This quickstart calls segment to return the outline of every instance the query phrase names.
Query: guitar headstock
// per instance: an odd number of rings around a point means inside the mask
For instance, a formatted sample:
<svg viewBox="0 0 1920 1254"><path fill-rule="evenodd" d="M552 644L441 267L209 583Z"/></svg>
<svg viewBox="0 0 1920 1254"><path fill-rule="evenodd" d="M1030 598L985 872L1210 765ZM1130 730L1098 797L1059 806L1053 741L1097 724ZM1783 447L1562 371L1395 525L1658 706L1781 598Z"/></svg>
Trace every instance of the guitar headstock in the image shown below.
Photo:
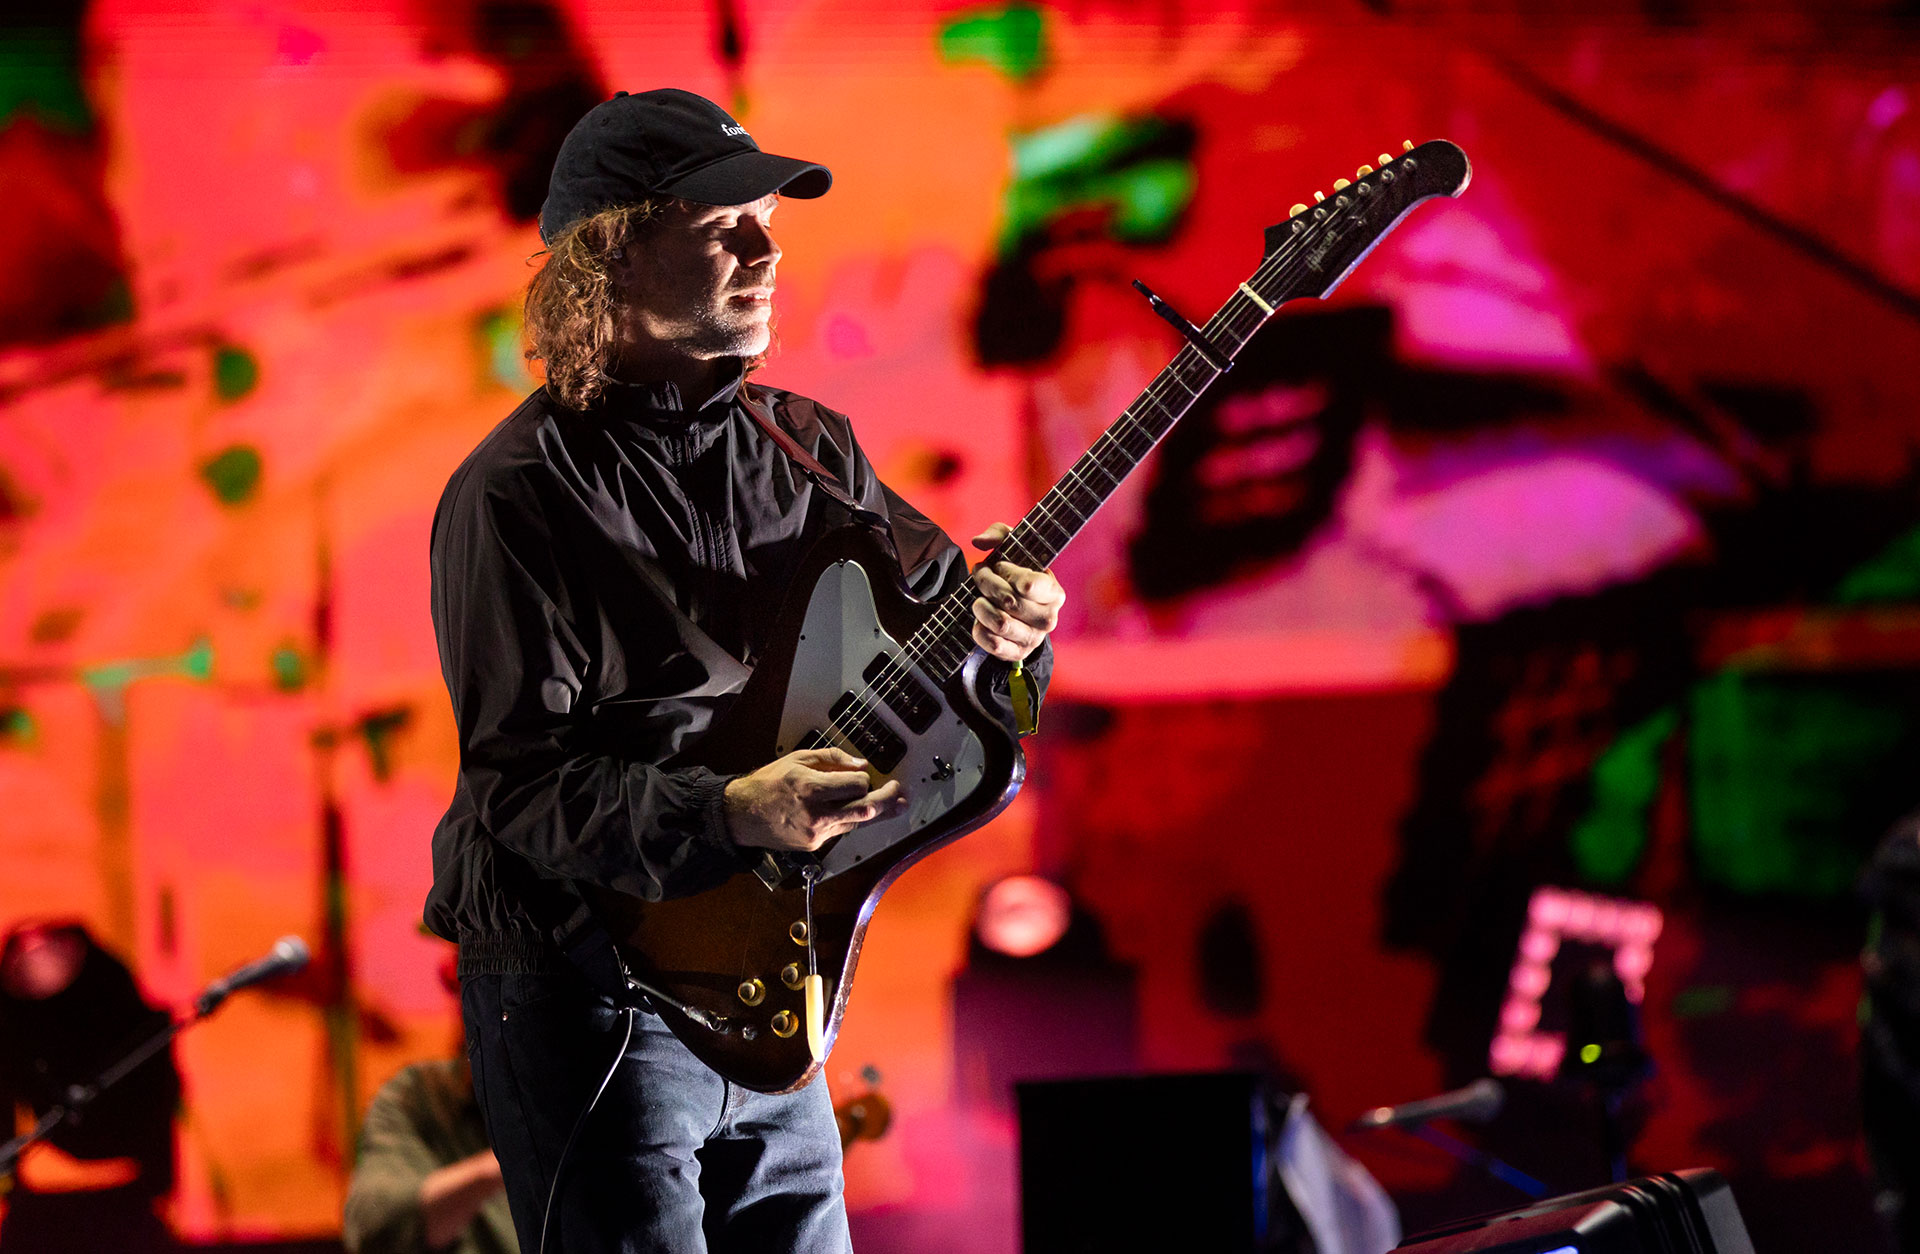
<svg viewBox="0 0 1920 1254"><path fill-rule="evenodd" d="M1437 196L1458 197L1470 181L1471 167L1462 149L1447 140L1434 140L1415 146L1409 140L1399 155L1380 154L1378 166L1360 165L1353 180L1336 179L1330 193L1315 192L1315 203L1294 205L1287 221L1266 228L1266 257L1253 285L1272 306L1302 296L1324 297L1419 202Z"/></svg>

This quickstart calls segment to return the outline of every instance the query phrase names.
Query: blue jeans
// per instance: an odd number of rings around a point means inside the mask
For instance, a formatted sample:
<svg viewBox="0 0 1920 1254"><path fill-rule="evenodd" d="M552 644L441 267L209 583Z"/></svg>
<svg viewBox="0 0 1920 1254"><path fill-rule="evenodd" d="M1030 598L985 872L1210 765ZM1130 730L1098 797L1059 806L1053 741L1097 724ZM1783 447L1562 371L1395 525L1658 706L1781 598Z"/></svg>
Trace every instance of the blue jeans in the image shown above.
<svg viewBox="0 0 1920 1254"><path fill-rule="evenodd" d="M638 1009L626 1053L566 1160L546 1237L546 1254L848 1254L851 1248L843 1200L839 1140L827 1087L819 1078L797 1093L770 1097L726 1081L695 1058L650 1010ZM463 981L462 1004L475 1090L503 1175L523 1254L539 1254L542 1219L563 1145L621 1047L628 1012L576 973L556 975L477 975Z"/></svg>

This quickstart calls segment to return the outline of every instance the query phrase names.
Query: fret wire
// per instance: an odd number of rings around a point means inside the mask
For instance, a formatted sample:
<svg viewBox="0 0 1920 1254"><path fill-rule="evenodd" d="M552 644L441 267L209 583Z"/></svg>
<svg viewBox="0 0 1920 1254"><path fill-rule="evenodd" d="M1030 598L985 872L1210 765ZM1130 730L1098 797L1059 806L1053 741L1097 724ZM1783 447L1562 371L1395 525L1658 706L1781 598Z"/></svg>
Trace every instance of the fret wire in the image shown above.
<svg viewBox="0 0 1920 1254"><path fill-rule="evenodd" d="M1062 493L1062 505L1074 520L1075 531L1085 526L1102 503L1102 499L1097 495L1088 493L1085 502L1067 493Z"/></svg>
<svg viewBox="0 0 1920 1254"><path fill-rule="evenodd" d="M1106 473L1095 458L1085 454L1067 471L1068 475L1077 479L1090 491L1103 496L1122 481ZM1083 472L1087 470L1099 470L1112 486L1106 489L1101 489L1087 480Z"/></svg>
<svg viewBox="0 0 1920 1254"><path fill-rule="evenodd" d="M1068 473L1086 482L1082 470L1100 470L1103 476L1107 478L1110 484L1117 487L1120 481L1107 474L1096 458L1090 457L1091 449L1088 454L1084 454L1074 465ZM1101 491L1090 484L1086 484L1090 490Z"/></svg>
<svg viewBox="0 0 1920 1254"><path fill-rule="evenodd" d="M1053 543L1045 537L1044 524L1060 525L1060 519L1052 517L1046 508L1046 497L1041 497L1014 528L1014 532L1020 532L1021 528L1028 528L1034 532L1038 532L1046 543ZM1066 541L1074 537L1070 528L1066 532Z"/></svg>
<svg viewBox="0 0 1920 1254"><path fill-rule="evenodd" d="M1048 501L1056 501L1056 495L1051 489L1030 511L1028 517L1038 516L1045 519L1047 523L1057 528L1061 526L1061 521ZM1064 529L1063 544L1072 538L1074 527L1069 526ZM1055 503L1065 506L1064 499L1060 499Z"/></svg>
<svg viewBox="0 0 1920 1254"><path fill-rule="evenodd" d="M1056 555L1088 519L1071 502L1053 490L1034 507L1034 512L1041 514L1057 529L1061 530L1066 538L1055 551Z"/></svg>

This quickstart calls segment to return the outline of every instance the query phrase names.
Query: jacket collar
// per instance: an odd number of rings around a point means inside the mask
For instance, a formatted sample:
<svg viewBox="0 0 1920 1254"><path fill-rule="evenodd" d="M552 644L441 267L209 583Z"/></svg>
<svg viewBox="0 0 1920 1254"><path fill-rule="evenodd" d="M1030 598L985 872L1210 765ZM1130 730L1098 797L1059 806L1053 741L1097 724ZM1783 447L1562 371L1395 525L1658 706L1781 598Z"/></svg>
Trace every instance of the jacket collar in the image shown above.
<svg viewBox="0 0 1920 1254"><path fill-rule="evenodd" d="M735 357L714 393L696 406L689 406L679 387L670 381L628 381L609 378L604 394L607 409L618 416L646 424L678 425L720 421L744 385L746 361Z"/></svg>

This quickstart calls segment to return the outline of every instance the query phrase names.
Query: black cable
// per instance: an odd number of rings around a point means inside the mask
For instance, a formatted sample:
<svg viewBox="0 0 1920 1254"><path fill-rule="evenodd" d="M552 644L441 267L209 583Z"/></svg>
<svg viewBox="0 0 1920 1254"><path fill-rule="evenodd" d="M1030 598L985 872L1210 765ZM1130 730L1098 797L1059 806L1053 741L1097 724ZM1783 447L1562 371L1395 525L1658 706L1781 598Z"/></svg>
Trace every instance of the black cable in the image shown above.
<svg viewBox="0 0 1920 1254"><path fill-rule="evenodd" d="M626 1029L620 1048L592 1098L575 1121L555 1168L543 1214L539 1245L539 1254L545 1254L547 1236L553 1206L564 1170L580 1131L600 1100L629 1048L636 1020L637 1007L626 1007Z"/></svg>

